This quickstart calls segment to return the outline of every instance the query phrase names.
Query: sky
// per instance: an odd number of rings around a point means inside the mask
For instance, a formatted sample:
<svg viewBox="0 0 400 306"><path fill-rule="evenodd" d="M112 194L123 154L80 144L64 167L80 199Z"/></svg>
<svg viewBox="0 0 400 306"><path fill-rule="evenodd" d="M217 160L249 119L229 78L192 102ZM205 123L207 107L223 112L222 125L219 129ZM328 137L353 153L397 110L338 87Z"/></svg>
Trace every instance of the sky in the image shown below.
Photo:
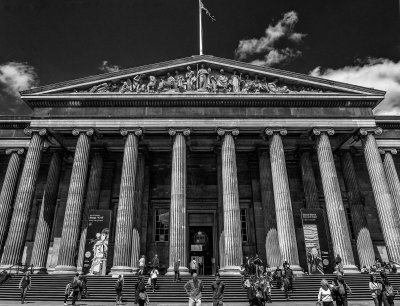
<svg viewBox="0 0 400 306"><path fill-rule="evenodd" d="M198 0L0 0L0 115L26 115L31 111L18 97L19 90L97 74L108 71L160 62L198 54ZM202 0L215 19L214 23L203 13L204 49L205 54L252 63L375 88L387 91L386 98L376 110L375 114L400 115L400 17L399 0L246 0Z"/></svg>

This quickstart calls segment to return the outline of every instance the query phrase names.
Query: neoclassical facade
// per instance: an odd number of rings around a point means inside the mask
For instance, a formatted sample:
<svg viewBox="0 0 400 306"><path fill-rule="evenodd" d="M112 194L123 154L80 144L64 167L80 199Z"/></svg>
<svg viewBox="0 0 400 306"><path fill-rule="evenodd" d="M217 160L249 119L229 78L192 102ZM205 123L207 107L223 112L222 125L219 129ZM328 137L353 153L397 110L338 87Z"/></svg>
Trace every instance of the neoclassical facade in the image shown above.
<svg viewBox="0 0 400 306"><path fill-rule="evenodd" d="M288 259L294 271L308 270L309 256L302 221L302 213L315 209L323 211L329 250L327 266L340 253L346 271L356 271L358 265L372 265L376 256L400 263L400 184L397 170L400 160L396 155L400 142L400 119L373 116L373 108L384 99L385 92L205 55L190 57L36 88L21 93L22 99L33 109L30 117L0 117L1 180L0 207L0 234L1 266L6 267L21 262L32 264L37 272L72 273L83 268L88 252L84 245L92 243L88 237L91 211L111 211L111 221L107 230L108 250L104 267L106 273L133 273L137 271L139 257L143 254L149 260L157 253L162 267L171 272L175 261L180 259L182 273L187 272L190 259L195 255L203 264L201 273L212 274L218 268L224 274L237 274L245 256L257 254L273 267Z"/></svg>

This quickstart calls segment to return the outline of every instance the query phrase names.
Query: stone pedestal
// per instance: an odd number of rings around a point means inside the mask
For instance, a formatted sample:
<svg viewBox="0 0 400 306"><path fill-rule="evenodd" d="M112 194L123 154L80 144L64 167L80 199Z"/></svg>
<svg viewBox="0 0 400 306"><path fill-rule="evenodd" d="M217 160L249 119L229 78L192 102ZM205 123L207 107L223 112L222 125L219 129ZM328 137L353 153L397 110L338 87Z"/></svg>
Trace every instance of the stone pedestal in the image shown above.
<svg viewBox="0 0 400 306"><path fill-rule="evenodd" d="M7 168L0 195L0 250L1 252L8 234L9 219L12 208L15 190L17 185L18 179L21 163L22 156L24 152L24 149L6 149L6 154L10 156Z"/></svg>
<svg viewBox="0 0 400 306"><path fill-rule="evenodd" d="M22 173L20 179L19 185L15 201L11 222L9 228L9 233L4 248L1 263L1 267L13 265L20 262L23 249L25 242L25 238L33 199L34 195L37 178L39 171L43 144L44 140L43 136L48 132L44 129L38 130L25 129L25 133L32 136L29 146Z"/></svg>
<svg viewBox="0 0 400 306"><path fill-rule="evenodd" d="M380 128L368 130L366 129L360 129L360 133L362 137L363 148L367 167L379 217L384 238L386 246L388 252L389 260L400 263L400 224L396 207L392 198L381 158L374 135L379 135L383 132Z"/></svg>
<svg viewBox="0 0 400 306"><path fill-rule="evenodd" d="M264 132L270 137L270 156L274 194L277 223L277 228L280 250L283 261L287 260L289 263L294 273L302 273L302 269L299 265L298 251L297 247L296 236L289 186L284 151L281 135L287 135L287 130L272 130L268 129Z"/></svg>
<svg viewBox="0 0 400 306"><path fill-rule="evenodd" d="M87 179L90 149L90 137L94 133L93 129L85 130L75 130L72 131L74 136L79 136L76 147L68 195L62 232L60 249L57 264L54 273L64 274L76 273L76 250L79 240L80 226L82 218L82 212L85 190L85 186Z"/></svg>
<svg viewBox="0 0 400 306"><path fill-rule="evenodd" d="M186 146L185 137L190 135L190 129L180 130L176 130L170 129L169 133L174 139L172 154L171 194L170 222L169 251L169 267L166 275L174 275L174 264L179 258L181 263L179 270L182 271L183 275L188 274L188 270L187 266L188 262L187 257L188 248L186 218L187 220L186 211Z"/></svg>
<svg viewBox="0 0 400 306"><path fill-rule="evenodd" d="M111 272L112 275L123 274L131 274L134 272L131 265L132 257L132 236L136 221L134 213L137 208L138 203L135 203L135 197L134 197L138 155L138 136L142 135L142 129L136 129L134 130L121 130L121 134L126 137L125 143L120 190L115 235L115 239L113 265Z"/></svg>
<svg viewBox="0 0 400 306"><path fill-rule="evenodd" d="M335 130L329 129L324 130L320 129L314 129L313 132L317 137L317 152L322 182L329 225L335 257L338 253L342 259L343 267L344 271L355 273L359 272L355 264L350 238L344 206L342 201L341 192L332 151L328 135L333 135Z"/></svg>
<svg viewBox="0 0 400 306"><path fill-rule="evenodd" d="M36 232L31 260L31 265L33 265L35 273L46 273L46 267L47 257L53 223L60 177L63 155L60 151L55 151L52 155L45 188L43 195Z"/></svg>

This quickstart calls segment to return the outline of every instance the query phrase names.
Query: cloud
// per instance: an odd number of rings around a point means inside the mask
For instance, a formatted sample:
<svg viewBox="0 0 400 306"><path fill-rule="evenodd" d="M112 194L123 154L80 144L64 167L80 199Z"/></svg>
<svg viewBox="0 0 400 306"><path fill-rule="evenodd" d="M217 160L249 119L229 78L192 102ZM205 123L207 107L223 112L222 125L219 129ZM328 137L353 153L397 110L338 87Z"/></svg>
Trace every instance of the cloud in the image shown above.
<svg viewBox="0 0 400 306"><path fill-rule="evenodd" d="M318 67L311 71L310 74L314 76L361 86L387 91L385 98L374 110L375 114L384 115L400 115L400 62L395 62L391 60L382 58L368 58L363 61L358 60L358 64L354 66L348 66L337 69L328 69L324 70Z"/></svg>
<svg viewBox="0 0 400 306"><path fill-rule="evenodd" d="M271 24L266 28L264 37L241 40L235 52L236 59L241 60L247 60L252 59L250 62L257 65L269 66L274 65L291 60L301 55L301 51L294 48L302 43L306 34L295 32L295 27L299 19L297 14L295 11L291 11L284 14L282 19L275 24ZM286 45L285 47L281 47L281 45Z"/></svg>
<svg viewBox="0 0 400 306"><path fill-rule="evenodd" d="M29 65L26 63L13 62L9 62L4 64L0 65L0 90L4 93L14 96L19 96L19 91L26 90L38 85L38 76L36 72L34 67Z"/></svg>
<svg viewBox="0 0 400 306"><path fill-rule="evenodd" d="M120 70L121 68L120 66L116 65L110 65L108 61L104 60L100 66L97 68L101 71L106 73L111 72L116 72Z"/></svg>

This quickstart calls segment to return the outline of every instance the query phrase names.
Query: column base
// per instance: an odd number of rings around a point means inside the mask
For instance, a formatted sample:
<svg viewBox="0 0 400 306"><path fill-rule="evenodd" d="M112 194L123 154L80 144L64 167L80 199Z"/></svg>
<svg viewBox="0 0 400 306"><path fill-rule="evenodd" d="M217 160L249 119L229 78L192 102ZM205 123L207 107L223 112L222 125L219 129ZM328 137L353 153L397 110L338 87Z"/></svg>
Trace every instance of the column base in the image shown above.
<svg viewBox="0 0 400 306"><path fill-rule="evenodd" d="M343 265L343 269L345 274L359 274L361 273L359 269L358 270L357 266L353 265Z"/></svg>
<svg viewBox="0 0 400 306"><path fill-rule="evenodd" d="M48 274L47 272L47 268L45 267L33 267L33 274Z"/></svg>
<svg viewBox="0 0 400 306"><path fill-rule="evenodd" d="M304 273L304 269L298 265L290 265L290 267L295 275L300 276L298 275L303 275ZM283 267L282 268L283 270Z"/></svg>
<svg viewBox="0 0 400 306"><path fill-rule="evenodd" d="M190 276L189 269L186 267L179 267L179 270L180 276ZM167 269L167 273L165 275L169 276L173 276L175 275L174 268L172 267L170 267Z"/></svg>
<svg viewBox="0 0 400 306"><path fill-rule="evenodd" d="M111 268L111 272L108 274L111 275L114 277L118 277L118 275L127 275L127 274L131 275L135 274L133 268L128 266L114 266ZM137 271L136 272L137 274Z"/></svg>
<svg viewBox="0 0 400 306"><path fill-rule="evenodd" d="M219 274L222 276L239 276L241 275L240 270L240 266L225 266L224 268L219 270Z"/></svg>
<svg viewBox="0 0 400 306"><path fill-rule="evenodd" d="M53 274L76 274L77 272L77 267L75 266L57 265L59 266L56 266L54 272L51 273Z"/></svg>

